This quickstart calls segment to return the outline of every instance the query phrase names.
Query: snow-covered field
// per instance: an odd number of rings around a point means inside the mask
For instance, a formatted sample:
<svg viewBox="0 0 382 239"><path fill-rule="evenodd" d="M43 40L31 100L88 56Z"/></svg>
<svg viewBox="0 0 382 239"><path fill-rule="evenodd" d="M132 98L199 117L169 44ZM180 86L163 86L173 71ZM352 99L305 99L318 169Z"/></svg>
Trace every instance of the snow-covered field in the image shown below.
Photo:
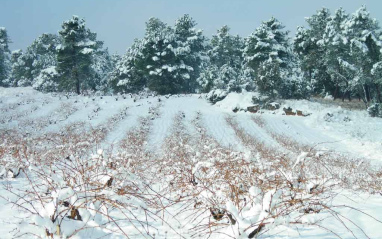
<svg viewBox="0 0 382 239"><path fill-rule="evenodd" d="M209 210L200 210L199 219L185 206L191 199L182 203L184 191L180 193L179 203L171 203L176 192L163 190L167 187L160 184L158 179L163 171L182 161L170 161L173 157L189 159L177 150L184 146L184 155L191 155L190 160L194 160L193 177L202 167L211 167L212 163L203 161L203 156L218 150L223 155L224 149L239 154L248 161L258 157L259 144L293 158L293 169L311 153L337 155L344 159L357 160L357 165L366 164L376 170L382 165L382 119L369 117L366 111L350 110L309 101L283 101L280 109L273 111L263 110L260 114L241 111L234 113L232 108L244 108L251 105L251 93L231 94L224 100L213 106L200 95L153 96L149 95L99 96L71 96L44 94L29 88L0 88L0 157L2 169L0 208L0 238L10 238L17 236L28 238L74 234L73 238L183 238L198 237L223 238L237 237L246 238L252 230L248 229L264 212L269 213L265 208L267 193L262 193L262 208L253 206L239 207L232 198L225 202L226 215L233 215L236 221L230 226L217 227L217 231L212 233L202 227L214 220ZM104 218L98 219L94 213L85 212L88 205L81 207L82 221L87 220L85 229L74 231L85 226L70 223L70 218L64 217L61 229L49 219L57 208L60 199L74 192L67 192L71 185L60 185L60 190L48 187L46 194L52 193L52 203L45 203L34 190L38 191L39 187L31 187L31 183L37 176L31 176L38 155L42 155L38 150L45 150L48 156L50 150L59 147L75 147L58 152L76 152L76 146L83 147L81 154L67 156L75 158L86 155L92 158L133 158L145 166L129 163L133 174L142 181L149 182L155 192L166 192L161 202L168 205L161 211L156 206L144 205L143 199L128 197L129 208L137 221L124 221L119 224ZM296 223L294 214L266 221L264 229L257 235L262 238L382 238L382 193L371 189L336 188L330 198L335 213L309 213L299 218L300 223ZM85 138L71 146L64 140L56 142L67 136L65 132L70 126L84 124L73 128L73 132L102 132L96 136L79 133ZM282 108L287 106L311 115L305 117L284 115ZM41 202L27 204L20 199L17 203L25 209L18 208L12 203L28 190L32 193L25 200ZM12 145L26 145L26 149L17 155L5 151ZM163 180L173 180L187 173L174 171L164 175ZM25 171L13 179L15 168L22 166ZM162 170L148 169L163 163L171 164ZM195 198L193 208L209 204L201 199L200 204ZM229 225L228 217L224 216L218 223ZM11 155L23 164L14 166ZM111 178L96 178L104 184ZM55 134L51 144L42 146ZM253 185L249 185L249 195L253 195ZM380 182L382 175L377 173L376 183ZM125 200L120 193L117 202ZM110 214L119 213L108 207ZM208 198L207 193L200 193L201 197ZM122 211L114 217L123 218ZM358 174L357 168L353 168L351 172ZM112 184L118 184L115 176ZM100 165L106 167L102 159ZM140 176L144 169L149 170ZM14 170L10 176L9 168ZM139 156L134 158L131 153ZM53 233L48 234L45 229Z"/></svg>

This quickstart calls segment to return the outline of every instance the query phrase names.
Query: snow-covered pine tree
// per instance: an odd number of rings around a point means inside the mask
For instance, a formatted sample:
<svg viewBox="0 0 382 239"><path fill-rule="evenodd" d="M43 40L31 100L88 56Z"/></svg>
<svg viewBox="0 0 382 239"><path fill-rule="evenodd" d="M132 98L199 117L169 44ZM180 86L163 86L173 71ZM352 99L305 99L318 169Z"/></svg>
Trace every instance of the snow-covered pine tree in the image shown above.
<svg viewBox="0 0 382 239"><path fill-rule="evenodd" d="M56 47L61 44L61 38L54 34L42 34L29 46L27 48L25 52L21 54L17 54L18 58L13 57L12 70L12 77L14 81L15 86L29 86L34 84L37 78L44 69L50 68L57 65L57 54Z"/></svg>
<svg viewBox="0 0 382 239"><path fill-rule="evenodd" d="M291 69L291 74L289 74L282 79L278 92L281 97L287 99L291 98L296 99L303 99L307 98L311 95L312 89L313 88L310 81L306 81L303 76L305 76L304 75L301 70L301 64L298 58L294 53L290 64Z"/></svg>
<svg viewBox="0 0 382 239"><path fill-rule="evenodd" d="M283 79L289 77L291 73L292 53L290 49L288 35L288 31L284 31L284 26L276 19L273 16L271 19L262 23L250 36L246 38L244 52L243 52L246 65L256 72L255 81L260 93L272 96L278 96L281 89L282 89Z"/></svg>
<svg viewBox="0 0 382 239"><path fill-rule="evenodd" d="M109 87L115 92L121 92L128 93L137 92L141 90L146 86L147 82L146 77L142 71L142 62L144 42L143 39L139 40L135 39L131 47L129 47L125 55L119 58L114 56L112 58L116 61L114 69L111 73L108 83Z"/></svg>
<svg viewBox="0 0 382 239"><path fill-rule="evenodd" d="M10 60L11 54L9 47L10 40L8 36L7 31L4 27L0 27L0 86L10 86L12 83L10 81L11 64Z"/></svg>
<svg viewBox="0 0 382 239"><path fill-rule="evenodd" d="M330 11L326 8L322 8L313 15L306 19L309 27L308 30L302 27L298 27L294 41L294 50L297 54L301 63L301 67L306 81L314 86L313 90L317 93L322 93L331 92L333 89L333 84L331 84L330 76L327 73L325 61L326 50L323 38L327 24L330 19Z"/></svg>
<svg viewBox="0 0 382 239"><path fill-rule="evenodd" d="M204 65L198 79L197 80L202 92L206 92L206 93L216 89L225 89L226 87L225 85L221 86L224 88L219 88L220 86L220 82L218 82L219 74L219 68L215 65L209 62L205 64Z"/></svg>
<svg viewBox="0 0 382 239"><path fill-rule="evenodd" d="M362 97L362 98L367 106L377 94L375 90L373 81L374 77L370 74L373 67L379 60L381 45L381 34L377 19L372 18L364 5L362 7L352 14L348 21L346 21L344 25L345 33L350 42L350 54L349 67L353 68L355 72L354 77L351 82L352 85L355 92Z"/></svg>
<svg viewBox="0 0 382 239"><path fill-rule="evenodd" d="M158 92L160 94L171 94L180 92L182 88L182 83L176 73L177 67L176 56L174 50L175 44L175 36L173 28L169 27L168 25L157 18L150 18L146 25L146 34L144 40L144 44L141 57L135 62L135 66L142 72L147 80L147 87L151 90Z"/></svg>
<svg viewBox="0 0 382 239"><path fill-rule="evenodd" d="M279 94L277 90L281 84L282 79L281 77L280 70L280 66L277 61L271 60L266 60L261 62L256 71L256 76L255 81L257 86L257 90L261 93L268 96L272 98L276 98Z"/></svg>
<svg viewBox="0 0 382 239"><path fill-rule="evenodd" d="M24 80L24 78L27 73L27 71L26 73L27 68L23 66L25 66L25 62L22 60L23 52L21 49L17 50L12 51L11 56L11 66L12 64L11 76L12 82L14 86L18 86L18 83L21 82L30 82L30 80ZM31 77L28 77L28 79L31 79Z"/></svg>
<svg viewBox="0 0 382 239"><path fill-rule="evenodd" d="M34 55L34 60L32 66L33 68L31 72L34 78L38 76L42 70L46 69L53 66L57 66L57 51L56 49L58 45L62 44L62 39L58 35L54 34L43 34L35 40L30 47L28 47L27 51Z"/></svg>
<svg viewBox="0 0 382 239"><path fill-rule="evenodd" d="M140 40L136 40L132 47L128 49L126 54L117 65L114 71L110 82L114 89L118 91L130 91L139 90L146 86L151 90L155 91L161 94L186 93L194 92L197 87L197 77L199 77L201 65L205 58L205 39L201 31L194 28L196 24L188 15L185 15L177 20L174 27L171 27L156 18L151 18L146 24L146 33L144 39Z"/></svg>
<svg viewBox="0 0 382 239"><path fill-rule="evenodd" d="M94 72L94 83L93 83L96 90L108 91L107 90L108 84L108 80L115 66L115 64L107 48L100 48L96 51L94 51L94 59L92 64L92 68Z"/></svg>
<svg viewBox="0 0 382 239"><path fill-rule="evenodd" d="M240 67L243 60L242 51L244 47L244 42L242 38L238 35L234 36L229 33L230 28L226 25L219 29L218 28L217 34L212 36L211 41L211 50L208 51L208 56L210 57L211 63L217 66L217 67L221 67L226 64L229 64L234 67Z"/></svg>
<svg viewBox="0 0 382 239"><path fill-rule="evenodd" d="M175 61L174 70L172 74L179 87L176 91L184 93L193 93L198 88L198 84L197 80L200 74L203 63L207 60L206 49L207 42L201 30L195 28L196 22L187 14L186 14L176 20L173 30L174 32L174 39L173 37L174 46L170 47L175 55Z"/></svg>
<svg viewBox="0 0 382 239"><path fill-rule="evenodd" d="M229 33L229 26L224 26L217 31L217 34L212 37L208 54L210 61L205 64L198 80L201 85L204 92L208 92L212 90L219 89L229 92L235 91L239 92L243 89L249 90L252 80L245 75L249 71L244 71L242 51L244 47L244 40L239 36L234 36Z"/></svg>
<svg viewBox="0 0 382 239"><path fill-rule="evenodd" d="M349 41L345 34L344 29L344 24L348 19L348 14L341 8L336 10L334 15L330 17L330 19L327 23L324 35L323 36L323 42L325 49L325 53L324 62L327 73L330 76L331 82L334 86L334 87L330 93L335 99L341 95L343 100L346 95L350 98L351 97L350 93L351 89L349 82L349 78L350 80L352 74L343 66L347 65L350 59L350 46Z"/></svg>
<svg viewBox="0 0 382 239"><path fill-rule="evenodd" d="M58 90L61 91L75 92L80 95L83 90L96 90L97 82L94 82L94 73L92 67L94 53L102 44L101 42L96 40L96 33L92 33L85 25L85 20L81 19L77 16L73 16L70 20L63 22L62 29L59 33L62 38L63 42L57 49L58 53L57 58L58 62L57 67L57 71L60 76Z"/></svg>
<svg viewBox="0 0 382 239"><path fill-rule="evenodd" d="M372 69L371 72L371 73L373 77L373 82L375 86L376 94L376 100L378 103L382 103L382 64L382 54L381 52L379 59L380 61L374 64ZM382 115L382 112L381 113Z"/></svg>
<svg viewBox="0 0 382 239"><path fill-rule="evenodd" d="M92 52L91 57L91 65L90 76L86 82L85 80L84 88L89 89L93 91L99 91L97 90L106 91L107 89L107 79L109 75L113 68L111 58L109 54L108 48L103 48L104 41L97 40L97 34L87 29L90 42L96 42Z"/></svg>
<svg viewBox="0 0 382 239"><path fill-rule="evenodd" d="M31 72L33 64L33 58L30 54L22 52L22 50L16 50L12 52L11 60L12 66L12 72L11 76L12 80L14 86L29 86L32 84L32 80L33 78Z"/></svg>

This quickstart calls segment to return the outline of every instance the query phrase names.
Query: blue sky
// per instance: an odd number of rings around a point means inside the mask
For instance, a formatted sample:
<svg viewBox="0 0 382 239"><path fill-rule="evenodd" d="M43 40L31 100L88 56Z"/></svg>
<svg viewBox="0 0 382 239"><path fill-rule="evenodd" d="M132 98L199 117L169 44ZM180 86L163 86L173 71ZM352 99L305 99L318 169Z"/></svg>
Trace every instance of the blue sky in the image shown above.
<svg viewBox="0 0 382 239"><path fill-rule="evenodd" d="M186 1L180 0L80 0L0 0L0 26L6 27L9 35L13 42L10 46L11 50L24 49L36 38L43 33L56 33L60 30L62 21L69 19L73 15L77 15L85 19L88 27L94 32L98 32L98 39L103 40L111 53L118 53L123 54L133 41L134 38L141 38L144 34L145 22L152 16L157 17L166 23L173 24L177 18L185 13L189 14L199 23L197 27L203 29L206 36L210 37L219 28L223 25L229 25L233 34L238 34L244 37L248 35L263 21L273 16L279 19L293 35L297 26L306 24L304 18L312 15L318 9L324 6L333 11L341 6L348 12L352 13L362 5L366 5L372 16L376 18L381 22L381 18L382 0L266 0L230 0L190 0Z"/></svg>

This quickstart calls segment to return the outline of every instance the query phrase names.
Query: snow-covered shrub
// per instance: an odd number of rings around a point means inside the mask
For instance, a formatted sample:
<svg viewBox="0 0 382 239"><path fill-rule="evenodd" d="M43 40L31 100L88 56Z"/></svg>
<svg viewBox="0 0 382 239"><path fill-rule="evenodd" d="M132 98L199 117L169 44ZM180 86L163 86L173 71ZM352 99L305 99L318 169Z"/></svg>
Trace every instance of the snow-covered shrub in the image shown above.
<svg viewBox="0 0 382 239"><path fill-rule="evenodd" d="M118 114L112 117L105 123L94 129L83 123L76 123L68 126L58 133L50 133L36 139L40 144L30 144L20 153L25 153L28 148L28 155L33 155L33 159L28 159L24 169L28 184L25 188L18 193L16 201L9 201L29 214L25 221L33 227L22 230L25 235L37 235L44 238L49 237L69 238L75 236L86 238L90 234L101 237L111 233L123 237L128 237L132 234L148 235L149 228L146 216L154 216L148 209L148 204L152 208L157 208L156 201L157 195L148 188L149 183L145 182L143 178L148 156L144 147L149 128L150 119L154 116L158 116L159 107L151 107L149 117L142 120L141 126L131 132L126 142L121 144L121 152L114 155L107 154L102 150L96 150L96 154L88 155L103 140L107 134L124 115ZM0 159L4 159L3 149L1 144L0 149ZM15 190L11 186L5 189L11 192Z"/></svg>
<svg viewBox="0 0 382 239"><path fill-rule="evenodd" d="M291 145L290 149L298 154L289 154L267 146L258 139L251 136L238 126L232 118L228 118L227 122L233 129L240 140L250 149L249 153L236 152L221 146L218 142L209 136L201 124L201 114L197 114L193 123L199 135L194 138L187 132L183 114L179 113L175 118L172 133L165 141L164 156L155 163L157 167L156 178L161 181L162 189L161 194L172 196L165 201L170 204L175 202L180 205L174 213L180 216L184 214L188 219L186 223L179 222L182 228L192 230L194 236L203 236L224 234L236 238L253 238L281 226L300 225L323 227L321 221L334 212L339 215L333 206L332 202L337 185L352 185L354 190L360 190L373 188L375 194L380 189L379 182L374 181L375 174L368 171L346 181L344 175L348 175L358 162L346 164L347 160L332 160L336 163L330 163L332 159L330 155L323 157L312 150L301 148L288 140L280 138L280 142ZM339 168L341 164L345 164L338 172L333 173L319 166L323 164Z"/></svg>
<svg viewBox="0 0 382 239"><path fill-rule="evenodd" d="M1 131L0 134L0 178L15 178L19 176L28 164L28 155L34 154L33 153L28 146L32 143L25 137L19 133L15 131Z"/></svg>
<svg viewBox="0 0 382 239"><path fill-rule="evenodd" d="M53 92L57 91L59 74L57 73L55 65L46 69L42 70L36 79L33 85L33 88L40 91L49 92Z"/></svg>
<svg viewBox="0 0 382 239"><path fill-rule="evenodd" d="M83 158L76 156L70 156L56 160L52 167L32 166L28 168L29 174L31 191L27 189L20 195L20 199L13 203L29 211L31 215L29 223L37 227L36 234L51 237L55 235L66 238L76 235L84 236L91 232L100 236L113 232L126 237L129 232L121 226L133 222L141 210L146 210L146 204L136 191L137 188L143 187L139 179L127 171L121 172L107 163L109 159L103 157L103 152L100 150L90 158ZM116 215L123 214L123 219Z"/></svg>
<svg viewBox="0 0 382 239"><path fill-rule="evenodd" d="M209 92L206 96L207 100L211 102L213 104L217 103L217 102L222 100L227 96L229 92L225 90L216 89Z"/></svg>
<svg viewBox="0 0 382 239"><path fill-rule="evenodd" d="M373 117L381 117L382 119L382 104L380 103L376 103L372 105L367 109L367 110L370 116Z"/></svg>

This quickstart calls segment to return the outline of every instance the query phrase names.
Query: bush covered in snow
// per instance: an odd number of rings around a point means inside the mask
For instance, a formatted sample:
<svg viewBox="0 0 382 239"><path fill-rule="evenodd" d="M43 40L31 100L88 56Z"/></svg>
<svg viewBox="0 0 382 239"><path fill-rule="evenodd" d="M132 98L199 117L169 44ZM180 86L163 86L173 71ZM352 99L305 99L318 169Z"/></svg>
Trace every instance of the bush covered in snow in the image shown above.
<svg viewBox="0 0 382 239"><path fill-rule="evenodd" d="M37 77L34 82L33 87L34 89L45 92L53 92L57 91L59 75L57 72L55 67L48 67L50 68L43 69Z"/></svg>
<svg viewBox="0 0 382 239"><path fill-rule="evenodd" d="M213 90L211 91L206 95L206 99L213 104L214 104L222 100L227 96L229 92L223 90L217 89L218 90Z"/></svg>
<svg viewBox="0 0 382 239"><path fill-rule="evenodd" d="M376 104L372 104L367 110L370 116L373 117L378 117L382 118L382 103L374 103Z"/></svg>

